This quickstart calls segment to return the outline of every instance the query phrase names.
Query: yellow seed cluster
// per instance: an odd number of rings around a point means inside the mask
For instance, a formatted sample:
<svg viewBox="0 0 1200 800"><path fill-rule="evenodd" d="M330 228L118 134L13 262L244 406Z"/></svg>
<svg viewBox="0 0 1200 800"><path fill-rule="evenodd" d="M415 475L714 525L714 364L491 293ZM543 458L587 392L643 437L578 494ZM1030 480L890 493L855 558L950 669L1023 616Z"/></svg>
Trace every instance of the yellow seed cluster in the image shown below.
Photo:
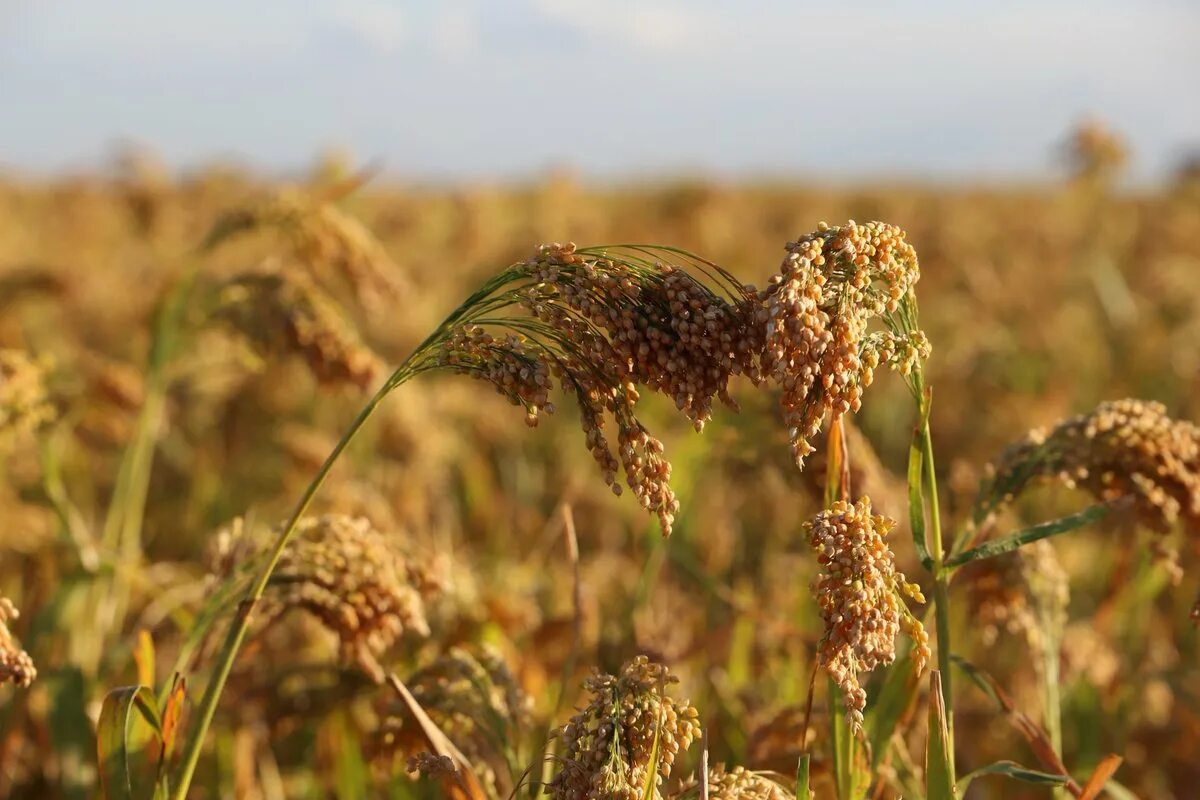
<svg viewBox="0 0 1200 800"><path fill-rule="evenodd" d="M10 683L23 688L30 686L37 676L35 665L30 657L15 641L8 627L8 623L19 617L19 612L8 598L0 596L0 684Z"/></svg>
<svg viewBox="0 0 1200 800"><path fill-rule="evenodd" d="M0 349L0 449L19 437L35 430L55 418L55 410L49 399L46 384L46 364L31 358L22 351L10 349Z"/></svg>
<svg viewBox="0 0 1200 800"><path fill-rule="evenodd" d="M491 382L499 393L526 410L526 423L531 427L536 427L542 414L552 414L555 409L548 396L551 386L550 367L547 359L531 347L525 338L512 334L502 337L497 337L476 326L465 326L454 331L444 346L443 365L454 371Z"/></svg>
<svg viewBox="0 0 1200 800"><path fill-rule="evenodd" d="M685 701L681 703L668 696L665 688L676 681L665 666L651 662L642 655L624 665L619 676L595 674L584 685L591 695L589 705L571 719L561 732L560 769L546 787L546 792L558 800L641 800L649 780L654 788L654 797L661 797L659 786L670 773L677 755L688 748L700 733L697 710ZM657 770L651 775L656 747L657 741Z"/></svg>
<svg viewBox="0 0 1200 800"><path fill-rule="evenodd" d="M268 271L255 271L238 276L224 285L215 317L228 325L260 352L277 356L296 355L302 358L319 381L328 384L350 384L364 389L373 382L381 367L378 357L360 341L339 313L335 304L301 273Z"/></svg>
<svg viewBox="0 0 1200 800"><path fill-rule="evenodd" d="M738 766L728 769L722 765L717 765L710 768L708 774L708 795L711 800L795 800L795 794L767 775ZM694 779L681 787L674 797L697 797L699 793L699 781Z"/></svg>
<svg viewBox="0 0 1200 800"><path fill-rule="evenodd" d="M928 636L920 622L910 614L901 599L901 593L919 602L925 602L920 590L895 569L894 557L884 538L896 523L883 516L873 515L870 498L864 497L852 504L839 500L804 525L809 543L816 553L820 571L812 586L825 628L818 650L818 661L843 691L849 721L856 730L862 726L866 695L857 675L894 662L896 654L895 638L902 630L914 640L914 659L920 672L929 658Z"/></svg>
<svg viewBox="0 0 1200 800"><path fill-rule="evenodd" d="M338 637L344 659L356 663L374 679L381 680L385 674L377 659L406 631L426 636L429 632L423 601L438 588L420 560L403 555L398 543L372 526L369 520L338 515L326 515L302 519L272 578L267 608L277 613L299 608L315 616Z"/></svg>
<svg viewBox="0 0 1200 800"><path fill-rule="evenodd" d="M1103 502L1131 495L1140 521L1151 530L1165 532L1180 523L1192 534L1200 532L1200 427L1190 422L1173 420L1160 403L1131 399L1103 402L1092 412L1067 419L1050 430L1035 430L1022 442L1008 450L992 470L991 486L1008 500L1034 478L1055 478L1068 486L1086 489Z"/></svg>
<svg viewBox="0 0 1200 800"><path fill-rule="evenodd" d="M764 370L782 389L781 406L790 431L793 454L799 466L813 450L812 442L827 414L834 417L859 410L863 390L872 382L874 370L882 363L894 366L906 374L929 352L928 340L918 331L868 333L869 320L897 310L902 299L909 295L920 276L916 254L900 228L882 223L850 223L834 228L823 223L818 230L790 244L780 272L762 294L766 315Z"/></svg>

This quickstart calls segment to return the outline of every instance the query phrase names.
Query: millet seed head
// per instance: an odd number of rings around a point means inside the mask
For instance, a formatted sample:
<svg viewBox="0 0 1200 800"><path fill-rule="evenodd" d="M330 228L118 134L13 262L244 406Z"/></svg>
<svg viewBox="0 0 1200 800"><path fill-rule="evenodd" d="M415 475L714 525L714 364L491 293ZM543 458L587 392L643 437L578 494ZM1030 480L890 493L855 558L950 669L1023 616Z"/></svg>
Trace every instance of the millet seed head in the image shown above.
<svg viewBox="0 0 1200 800"><path fill-rule="evenodd" d="M922 592L895 569L894 557L885 540L896 521L872 513L871 500L865 496L853 504L839 500L804 525L808 541L816 554L820 570L811 587L825 627L818 649L818 661L842 690L849 720L855 731L861 728L867 695L859 680L859 674L893 662L896 656L896 635L903 630L914 642L913 656L919 673L929 659L928 634L903 603L902 595L923 603Z"/></svg>
<svg viewBox="0 0 1200 800"><path fill-rule="evenodd" d="M588 705L571 719L560 733L561 747L558 772L546 786L546 792L558 800L640 800L649 780L655 797L661 797L660 784L669 776L677 755L686 750L700 735L698 712L689 703L677 701L667 694L667 687L675 681L666 667L639 656L625 665L618 676L596 673L584 683L591 697ZM652 764L657 742L657 764Z"/></svg>

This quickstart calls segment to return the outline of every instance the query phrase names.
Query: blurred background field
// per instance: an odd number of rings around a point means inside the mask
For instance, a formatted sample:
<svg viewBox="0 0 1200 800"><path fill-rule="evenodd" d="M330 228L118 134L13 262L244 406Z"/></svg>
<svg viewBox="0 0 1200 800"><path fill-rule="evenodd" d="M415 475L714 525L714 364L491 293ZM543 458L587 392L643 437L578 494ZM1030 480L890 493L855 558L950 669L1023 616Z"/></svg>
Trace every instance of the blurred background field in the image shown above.
<svg viewBox="0 0 1200 800"><path fill-rule="evenodd" d="M9 447L4 464L2 588L25 613L14 627L39 667L39 679L26 694L4 689L2 793L15 797L86 795L95 778L90 720L107 688L134 680L137 633L148 630L159 651L159 683L204 594L215 531L245 513L262 523L281 518L365 397L354 388L320 387L296 360L264 364L215 335L188 350L173 374L145 512L142 555L114 566L95 547L121 453L135 432L153 313L219 215L279 191L248 173L218 168L174 178L144 158L126 158L102 176L4 184L0 198L0 344L47 360L57 424ZM548 722L576 628L581 638L571 687L594 665L611 671L640 651L670 663L707 722L714 759L789 772L819 623L807 587L814 570L798 525L820 507L821 468L795 471L773 402L745 392L742 412L721 411L702 436L663 408L653 418L673 458L682 510L670 540L631 501L610 496L581 446L570 405L532 432L504 400L474 381L436 376L402 387L318 498L318 510L365 515L438 574L442 589L429 604L431 637L407 636L389 664L406 674L457 645L496 647L532 700L536 718ZM933 426L948 512L961 521L986 462L1029 429L1117 396L1157 398L1180 418L1200 419L1200 194L1191 174L1153 191L1114 193L1107 164L1089 163L1073 180L1018 188L727 184L700 180L653 186L591 188L564 172L512 188L430 189L372 181L338 203L378 237L401 295L383 307L369 307L347 289L338 305L385 361L397 361L483 278L547 240L670 242L707 255L749 281L770 274L785 242L824 219L885 219L906 227L922 258L922 321L935 347L928 374L937 396ZM1188 609L1197 592L1194 543L1184 543L1184 584L1173 588L1125 523L1056 539L1055 549L1070 578L1070 616L1061 647L1066 762L1082 769L1110 750L1125 755L1122 779L1145 797L1187 797L1200 745L1200 673ZM244 653L220 719L221 745L204 770L210 786L245 797L360 792L368 771L381 691L337 667L327 641L302 626ZM884 512L903 520L910 403L899 380L883 377L855 421L856 483ZM1035 660L1020 632L986 612L1013 602L1011 578L998 577L962 611L963 648L1036 717ZM1024 754L1022 742L984 697L962 690L960 760L971 765ZM263 231L202 258L199 268L215 277L288 251L277 235ZM128 608L107 621L87 601L90 582L109 568L127 570ZM560 505L571 507L580 547L581 620L573 622L574 571L563 541ZM297 190L316 197L350 176L346 165L327 158ZM1056 491L1017 511L1032 521L1079 506L1069 494ZM907 574L917 574L905 535L893 535ZM403 768L382 771L403 786Z"/></svg>

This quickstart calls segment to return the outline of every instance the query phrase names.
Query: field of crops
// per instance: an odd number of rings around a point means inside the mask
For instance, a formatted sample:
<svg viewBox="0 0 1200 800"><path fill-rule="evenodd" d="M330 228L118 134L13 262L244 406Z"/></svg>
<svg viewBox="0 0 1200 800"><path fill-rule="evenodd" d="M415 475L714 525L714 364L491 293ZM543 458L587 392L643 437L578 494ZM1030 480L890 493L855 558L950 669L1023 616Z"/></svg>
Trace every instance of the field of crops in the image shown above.
<svg viewBox="0 0 1200 800"><path fill-rule="evenodd" d="M1047 797L1192 798L1200 781L1200 428L1200 184L1192 173L1154 190L1118 190L1119 154L1085 131L1069 178L1025 186L720 184L590 185L564 172L527 185L421 189L363 177L332 159L287 187L231 168L172 177L145 158L128 158L99 177L0 181L0 798L154 797L759 798L952 798Z"/></svg>

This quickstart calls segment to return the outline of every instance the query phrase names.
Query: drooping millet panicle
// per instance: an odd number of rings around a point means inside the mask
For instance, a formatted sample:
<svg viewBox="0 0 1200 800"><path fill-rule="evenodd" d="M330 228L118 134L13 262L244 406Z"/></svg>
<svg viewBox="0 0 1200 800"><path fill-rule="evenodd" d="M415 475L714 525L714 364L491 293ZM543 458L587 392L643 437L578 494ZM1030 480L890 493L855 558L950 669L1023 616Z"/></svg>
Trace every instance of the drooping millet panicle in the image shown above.
<svg viewBox="0 0 1200 800"><path fill-rule="evenodd" d="M797 462L801 464L825 415L856 411L878 365L887 364L906 374L930 351L923 333L916 329L912 289L919 276L915 253L898 228L880 223L851 224L836 228L826 226L791 245L783 270L762 293L715 266L680 251L649 247L578 248L572 243L543 245L526 261L513 266L491 290L476 297L437 348L435 364L489 380L514 403L524 407L530 424L554 409L547 396L553 380L578 400L587 446L614 492L620 494L619 470L643 507L657 515L664 533L669 533L679 504L670 486L671 467L660 441L650 434L635 413L644 389L667 396L699 432L711 417L714 399L736 407L728 389L731 378L742 374L756 385L768 377L783 387L783 406ZM616 422L616 455L603 429L609 418ZM882 319L887 329L870 332L867 325L874 318ZM514 306L522 307L533 318L509 316Z"/></svg>
<svg viewBox="0 0 1200 800"><path fill-rule="evenodd" d="M11 349L0 349L0 448L3 448L19 437L35 430L42 425L54 419L55 411L50 399L46 383L47 363L30 357L22 351Z"/></svg>
<svg viewBox="0 0 1200 800"><path fill-rule="evenodd" d="M343 659L360 667L371 678L382 682L385 673L377 659L406 632L429 635L424 602L439 591L438 579L420 557L406 553L397 540L382 533L366 519L330 514L300 519L292 544L283 552L258 612L267 623L294 609L311 614L337 638ZM231 528L218 532L208 559L213 574L227 577L248 561L262 540L252 532L246 532L238 519Z"/></svg>
<svg viewBox="0 0 1200 800"><path fill-rule="evenodd" d="M293 190L285 190L226 214L214 225L206 243L210 249L239 234L262 229L275 229L282 233L290 243L292 254L315 278L327 285L332 271L349 285L366 308L379 309L384 303L402 298L407 286L400 273L380 244L360 222L331 203Z"/></svg>
<svg viewBox="0 0 1200 800"><path fill-rule="evenodd" d="M982 526L998 507L1012 500L1034 481L1053 479L1070 488L1082 488L1104 503L1129 497L1141 526L1162 535L1179 525L1192 537L1200 536L1200 426L1188 421L1171 419L1161 403L1132 399L1102 402L1094 411L1063 420L1051 429L1037 429L1007 451L990 468L976 504L975 521ZM1151 543L1151 550L1176 583L1182 574L1177 555L1161 537ZM1192 620L1200 624L1200 599L1192 609Z"/></svg>
<svg viewBox="0 0 1200 800"><path fill-rule="evenodd" d="M894 662L896 655L895 638L901 630L914 640L913 657L919 673L930 658L927 634L920 622L907 610L900 595L924 603L920 590L895 569L894 557L884 538L896 522L880 515L873 515L870 499L865 496L853 504L839 500L804 525L809 544L816 551L820 572L811 586L825 627L818 649L818 661L842 690L851 727L860 730L867 696L857 675Z"/></svg>
<svg viewBox="0 0 1200 800"><path fill-rule="evenodd" d="M766 374L782 388L781 406L791 433L793 454L799 466L814 449L811 441L819 431L826 414L837 416L860 409L863 390L871 384L875 368L884 363L907 375L931 350L925 334L900 321L913 322L898 314L920 276L915 250L906 240L903 230L877 221L859 225L852 220L844 226L830 227L823 222L817 231L789 244L781 270L760 295L766 308L766 340L762 363ZM868 333L869 321L883 316L891 329Z"/></svg>
<svg viewBox="0 0 1200 800"><path fill-rule="evenodd" d="M301 356L319 382L327 384L351 384L361 389L371 385L383 366L377 356L361 342L338 311L335 303L302 273L263 270L245 273L230 280L221 287L214 319L226 324L261 353L279 356L292 354Z"/></svg>
<svg viewBox="0 0 1200 800"><path fill-rule="evenodd" d="M1083 488L1105 503L1130 495L1140 522L1153 531L1164 533L1179 523L1191 534L1200 534L1200 425L1170 418L1162 404L1143 400L1127 399L1103 402L1091 412L1066 419L1049 430L1035 429L1022 441L1009 448L992 468L981 493L980 506L986 511L1012 499L1036 479L1054 479L1071 488Z"/></svg>
<svg viewBox="0 0 1200 800"><path fill-rule="evenodd" d="M591 696L589 704L572 718L562 730L558 772L546 786L546 792L558 800L641 800L649 780L655 797L661 797L660 785L669 775L677 755L688 748L699 736L698 711L688 703L676 701L665 692L676 680L666 667L640 656L624 665L619 676L595 674L584 683ZM652 763L657 752L657 764Z"/></svg>
<svg viewBox="0 0 1200 800"><path fill-rule="evenodd" d="M6 597L0 596L0 684L9 683L27 689L37 677L37 671L31 658L15 641L8 627L9 622L19 617L19 612L11 601Z"/></svg>
<svg viewBox="0 0 1200 800"><path fill-rule="evenodd" d="M627 253L577 249L574 244L541 246L531 258L515 267L513 280L522 284L507 300L488 304L488 311L499 316L477 315L446 338L440 364L492 381L510 400L525 407L531 425L541 413L554 411L546 396L552 378L579 402L587 445L609 485L619 494L618 470L643 507L658 516L665 534L669 531L679 505L669 485L671 469L660 443L635 416L641 388L663 393L700 429L711 416L713 397L732 404L726 384L735 373L757 378L761 336L755 333L754 293L713 266L704 267L723 286L724 297L680 266L651 258L652 250L640 249ZM602 428L609 417L617 424L616 455ZM533 318L502 316L507 305L518 305ZM482 326L508 329L504 335L487 333Z"/></svg>
<svg viewBox="0 0 1200 800"><path fill-rule="evenodd" d="M708 797L712 800L795 800L795 794L766 774L755 772L738 765L730 769L722 765L715 765L708 770ZM699 779L692 779L683 785L673 796L676 800L699 797Z"/></svg>
<svg viewBox="0 0 1200 800"><path fill-rule="evenodd" d="M515 405L521 405L526 411L526 422L531 427L537 427L540 415L554 413L554 407L548 398L551 385L551 369L547 358L523 338L511 333L499 338L479 327L467 325L453 331L445 342L442 362L445 367L457 373L471 375L490 382Z"/></svg>

